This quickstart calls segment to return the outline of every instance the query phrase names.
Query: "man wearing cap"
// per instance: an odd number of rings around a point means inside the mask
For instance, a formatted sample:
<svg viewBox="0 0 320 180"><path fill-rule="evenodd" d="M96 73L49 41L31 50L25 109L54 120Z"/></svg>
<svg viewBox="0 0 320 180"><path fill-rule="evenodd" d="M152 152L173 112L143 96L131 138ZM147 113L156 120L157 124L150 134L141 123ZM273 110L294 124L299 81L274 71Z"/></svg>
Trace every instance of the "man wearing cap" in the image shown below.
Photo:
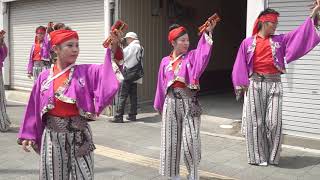
<svg viewBox="0 0 320 180"><path fill-rule="evenodd" d="M133 32L128 32L124 38L127 45L123 50L124 59L123 70L124 79L122 82L118 96L118 101L116 107L116 114L111 122L119 123L123 123L123 118L126 101L129 95L130 99L130 107L128 115L127 120L134 121L136 120L137 110L137 83L142 84L142 77L134 75L136 77L132 79L132 73L139 73L139 71L143 71L142 68L143 48L140 44L137 34ZM127 72L131 72L130 74ZM138 77L139 79L135 78Z"/></svg>
<svg viewBox="0 0 320 180"><path fill-rule="evenodd" d="M245 130L247 149L248 164L265 166L270 164L273 165L278 165L279 161L282 139L282 106L283 90L280 75L286 72L285 64L290 63L302 57L310 51L320 42L320 38L317 30L318 24L317 15L320 9L320 0L318 0L310 16L296 29L285 34L274 35L278 22L279 12L268 8L261 12L255 23L252 36L242 41L233 67L232 78L235 91L238 97L243 93L247 96L244 109L246 115L243 119L246 125Z"/></svg>

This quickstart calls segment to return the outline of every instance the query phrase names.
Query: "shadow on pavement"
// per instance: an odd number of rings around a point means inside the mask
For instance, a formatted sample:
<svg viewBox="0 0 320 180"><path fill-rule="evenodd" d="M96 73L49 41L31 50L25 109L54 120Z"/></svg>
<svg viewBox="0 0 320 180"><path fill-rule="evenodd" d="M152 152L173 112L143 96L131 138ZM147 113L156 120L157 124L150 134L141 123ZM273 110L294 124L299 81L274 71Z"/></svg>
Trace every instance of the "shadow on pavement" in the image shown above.
<svg viewBox="0 0 320 180"><path fill-rule="evenodd" d="M27 175L32 174L38 174L39 172L39 170L35 169L0 169L0 173L1 175L8 174L29 174Z"/></svg>
<svg viewBox="0 0 320 180"><path fill-rule="evenodd" d="M312 166L314 165L318 165L320 162L320 157L304 156L285 156L280 158L280 162L278 166L279 168L296 169L300 169L306 167Z"/></svg>
<svg viewBox="0 0 320 180"><path fill-rule="evenodd" d="M161 121L161 116L159 115L152 115L154 116L141 117L137 117L136 121L130 121L126 120L126 119L124 116L125 123L133 123L137 122L150 123L157 123Z"/></svg>
<svg viewBox="0 0 320 180"><path fill-rule="evenodd" d="M156 115L151 117L150 116L148 117L144 117L137 119L138 122L151 123L157 123L161 121L161 116L160 115Z"/></svg>
<svg viewBox="0 0 320 180"><path fill-rule="evenodd" d="M108 168L103 168L95 167L94 169L94 173L99 173L103 172L103 173L115 171L121 171L121 169L117 168L110 168L106 167Z"/></svg>
<svg viewBox="0 0 320 180"><path fill-rule="evenodd" d="M8 107L25 107L27 105L21 104L10 104L12 103L5 105Z"/></svg>
<svg viewBox="0 0 320 180"><path fill-rule="evenodd" d="M10 127L10 129L5 133L18 133L19 131L19 127Z"/></svg>
<svg viewBox="0 0 320 180"><path fill-rule="evenodd" d="M201 175L200 180L228 180L228 179L224 179L212 177L208 177L202 176ZM232 180L234 179L229 179L231 180Z"/></svg>

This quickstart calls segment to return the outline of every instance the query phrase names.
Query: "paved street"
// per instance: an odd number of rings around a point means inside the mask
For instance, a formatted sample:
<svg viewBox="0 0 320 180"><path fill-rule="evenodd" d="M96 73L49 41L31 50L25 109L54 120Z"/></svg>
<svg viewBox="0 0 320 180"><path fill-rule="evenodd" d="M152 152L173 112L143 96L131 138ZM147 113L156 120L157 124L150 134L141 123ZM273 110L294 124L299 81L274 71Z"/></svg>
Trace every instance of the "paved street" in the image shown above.
<svg viewBox="0 0 320 180"><path fill-rule="evenodd" d="M90 123L92 127L97 148L95 152L95 179L100 180L118 179L139 180L147 180L151 179L158 180L162 179L158 174L160 137L160 117L149 109L143 109L138 122L128 122L121 124L117 124L109 123L106 117L102 117L98 120ZM222 179L265 180L315 180L319 179L320 173L320 154L316 152L308 152L287 148L283 148L280 165L277 167L272 166L264 167L251 166L247 164L245 146L243 139L238 137L232 138L228 136L219 135L217 123L225 121L229 121L225 118L237 118L233 117L218 118L208 112L204 111L202 126L202 159L200 167L201 179L214 180ZM39 156L34 153L25 153L16 143L16 137L18 129L18 125L24 112L24 105L16 103L9 102L8 110L13 126L9 132L0 134L0 180L29 180L38 179ZM182 174L185 179L186 171L182 160L181 165Z"/></svg>

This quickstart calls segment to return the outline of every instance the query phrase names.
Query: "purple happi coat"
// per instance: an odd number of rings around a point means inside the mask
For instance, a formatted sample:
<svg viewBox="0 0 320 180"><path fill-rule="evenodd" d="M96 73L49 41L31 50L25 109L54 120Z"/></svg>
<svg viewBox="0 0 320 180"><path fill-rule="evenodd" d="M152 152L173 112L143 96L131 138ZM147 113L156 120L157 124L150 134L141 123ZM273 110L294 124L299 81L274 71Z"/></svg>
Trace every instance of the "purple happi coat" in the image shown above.
<svg viewBox="0 0 320 180"><path fill-rule="evenodd" d="M3 63L6 57L7 57L8 51L7 47L5 43L3 43L2 47L0 49L0 71L2 71Z"/></svg>
<svg viewBox="0 0 320 180"><path fill-rule="evenodd" d="M275 66L280 72L285 73L285 63L289 63L300 58L306 54L314 48L320 41L320 37L317 30L315 26L317 20L312 18L308 17L303 24L296 29L288 33L279 35L275 35L271 36L270 41L274 63ZM238 52L233 69L232 76L233 84L235 89L241 89L240 85L241 86L249 86L249 78L253 72L253 56L255 51L256 43L256 36L252 36L243 40L238 51Z"/></svg>
<svg viewBox="0 0 320 180"><path fill-rule="evenodd" d="M49 39L49 34L46 33L45 37L42 43L41 44L41 59L45 61L50 61L50 53L51 45L49 40L50 38ZM27 73L32 74L33 70L33 57L35 45L34 43L31 48L30 54L29 55L29 59L27 69Z"/></svg>
<svg viewBox="0 0 320 180"><path fill-rule="evenodd" d="M163 58L160 64L158 75L158 79L156 93L154 103L154 107L156 111L162 112L163 107L166 94L169 87L176 81L180 81L186 84L188 88L193 89L200 89L199 83L199 79L206 67L209 61L212 49L213 42L211 37L204 32L198 43L197 48L188 52L182 56L182 60L181 64L177 67L176 72L173 71L170 56L167 56Z"/></svg>
<svg viewBox="0 0 320 180"><path fill-rule="evenodd" d="M107 48L104 64L101 65L91 64L76 65L71 68L69 77L65 86L61 86L54 94L53 81L47 86L45 86L46 80L53 76L53 67L49 70L43 71L40 75L32 90L26 110L24 119L20 126L20 131L17 137L21 140L26 139L35 141L38 148L41 146L41 139L44 128L44 114L54 108L54 99L55 97L64 102L69 103L75 103L79 110L80 115L88 118L92 118L95 116L100 114L105 107L111 103L119 87L119 83L112 68L111 61L111 50Z"/></svg>

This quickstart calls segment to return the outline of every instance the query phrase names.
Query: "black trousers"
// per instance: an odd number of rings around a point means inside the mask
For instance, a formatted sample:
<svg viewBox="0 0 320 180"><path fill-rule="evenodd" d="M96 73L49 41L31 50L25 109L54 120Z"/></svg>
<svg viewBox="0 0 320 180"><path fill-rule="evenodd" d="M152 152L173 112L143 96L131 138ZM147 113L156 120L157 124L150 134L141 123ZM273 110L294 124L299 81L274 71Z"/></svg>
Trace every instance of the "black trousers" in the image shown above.
<svg viewBox="0 0 320 180"><path fill-rule="evenodd" d="M137 115L137 83L128 81L123 81L121 84L120 90L118 95L118 99L116 107L116 117L118 118L122 118L124 114L125 107L128 96L129 96L130 100L130 106L128 115L130 116L134 116Z"/></svg>

